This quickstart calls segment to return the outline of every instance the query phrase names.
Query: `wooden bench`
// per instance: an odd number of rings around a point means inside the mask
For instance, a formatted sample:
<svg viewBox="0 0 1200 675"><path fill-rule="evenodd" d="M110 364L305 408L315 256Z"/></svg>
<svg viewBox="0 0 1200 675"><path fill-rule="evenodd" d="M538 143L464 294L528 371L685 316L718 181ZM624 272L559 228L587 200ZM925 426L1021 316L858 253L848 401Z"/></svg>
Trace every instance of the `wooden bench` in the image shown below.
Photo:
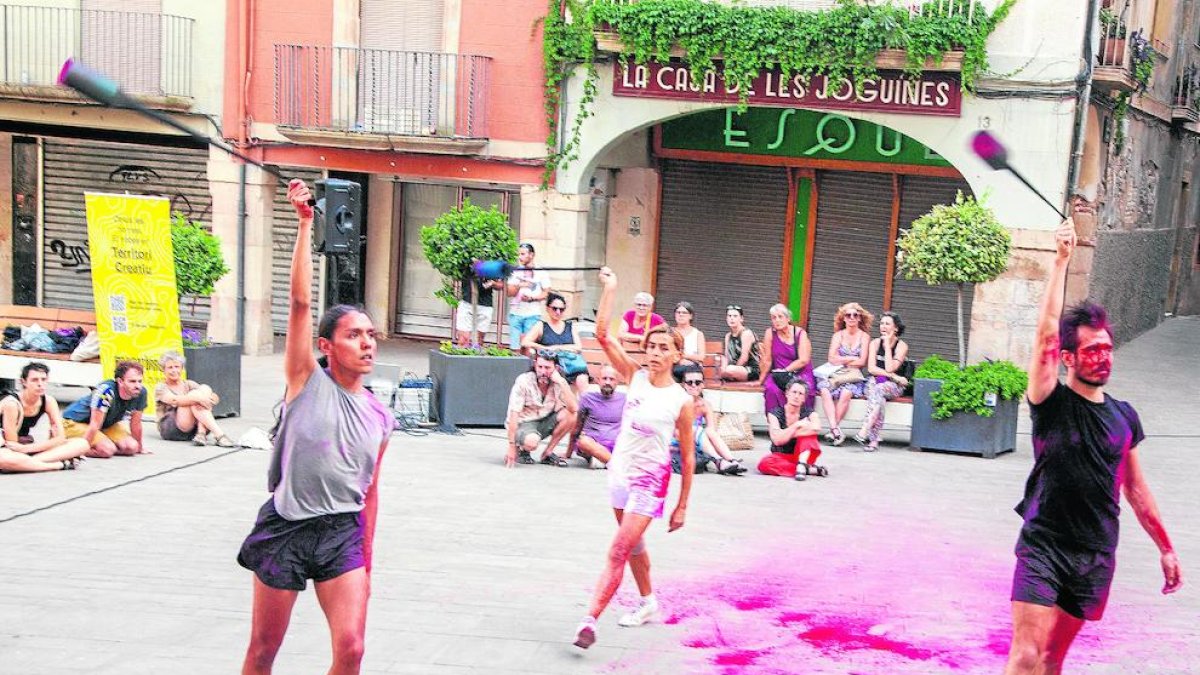
<svg viewBox="0 0 1200 675"><path fill-rule="evenodd" d="M0 349L0 379L18 380L23 367L30 361L45 361L51 370L50 381L55 384L93 387L105 378L99 358L82 362L70 361L70 353L51 353ZM81 327L85 333L96 330L96 321L94 313L81 310L48 308L17 305L0 305L0 329L9 326L26 326L35 323L50 331L61 328Z"/></svg>

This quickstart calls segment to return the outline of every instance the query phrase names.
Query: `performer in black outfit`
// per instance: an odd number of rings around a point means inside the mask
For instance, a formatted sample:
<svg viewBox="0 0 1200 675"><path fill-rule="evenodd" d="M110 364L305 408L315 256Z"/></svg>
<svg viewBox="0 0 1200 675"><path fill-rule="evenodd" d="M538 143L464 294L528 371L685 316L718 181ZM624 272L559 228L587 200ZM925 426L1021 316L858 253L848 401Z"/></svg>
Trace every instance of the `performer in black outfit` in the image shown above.
<svg viewBox="0 0 1200 675"><path fill-rule="evenodd" d="M1118 535L1119 493L1122 488L1139 521L1160 550L1165 583L1162 593L1172 593L1182 586L1181 569L1140 466L1136 447L1145 438L1138 415L1128 403L1114 399L1103 392L1112 368L1113 342L1104 307L1088 302L1070 308L1062 319L1067 268L1075 243L1074 223L1068 218L1056 232L1057 254L1040 312L1035 351L1029 371L1029 396L1035 462L1021 503L1015 509L1025 520L1015 549L1017 560L1012 589L1013 637L1005 673L1059 673L1069 647L1085 620L1098 621L1103 613L1113 575ZM1066 384L1058 382L1059 359L1066 367Z"/></svg>

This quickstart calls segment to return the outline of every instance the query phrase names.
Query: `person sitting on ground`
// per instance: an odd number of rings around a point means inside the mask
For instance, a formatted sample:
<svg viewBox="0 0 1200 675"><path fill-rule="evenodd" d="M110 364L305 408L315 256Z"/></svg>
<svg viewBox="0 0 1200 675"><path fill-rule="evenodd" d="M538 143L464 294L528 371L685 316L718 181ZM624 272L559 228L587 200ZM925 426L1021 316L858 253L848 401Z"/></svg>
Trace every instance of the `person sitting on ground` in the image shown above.
<svg viewBox="0 0 1200 675"><path fill-rule="evenodd" d="M75 468L77 462L89 449L87 443L81 439L68 439L64 432L61 414L56 400L47 394L49 368L42 362L29 362L21 370L19 381L21 388L19 393L7 395L0 399L0 423L4 433L0 440L0 471L13 473L51 471ZM34 428L44 419L48 430L43 439L35 439L34 433L42 430Z"/></svg>
<svg viewBox="0 0 1200 675"><path fill-rule="evenodd" d="M805 381L810 397L806 402L807 406L812 407L811 392L815 391L811 355L812 349L809 337L805 329L792 325L792 311L784 304L776 304L769 309L771 326L763 337L762 362L770 368L760 378L764 393L765 411L784 406L786 399L783 389L793 378L798 376Z"/></svg>
<svg viewBox="0 0 1200 675"><path fill-rule="evenodd" d="M550 320L544 320L533 326L522 338L521 345L529 353L535 353L540 350L550 351L556 354L559 367L568 382L572 382L580 395L586 392L590 383L587 363L582 354L583 347L579 335L574 331L573 322L563 319L567 308L565 296L551 291L546 297L546 307Z"/></svg>
<svg viewBox="0 0 1200 675"><path fill-rule="evenodd" d="M770 410L767 416L769 435L771 442L770 452L759 462L758 471L765 475L792 477L796 480L805 480L808 475L827 476L829 472L826 468L815 463L821 453L818 437L821 430L820 420L815 411L804 403L808 399L807 384L803 379L796 377L789 383L785 391L786 405ZM801 455L807 455L802 462Z"/></svg>
<svg viewBox="0 0 1200 675"><path fill-rule="evenodd" d="M121 361L116 366L113 379L106 380L98 384L91 396L79 399L63 411L65 433L68 438L85 438L90 448L86 456L96 458L110 458L116 455L128 456L152 453L143 444L142 416L147 403L147 393L143 385L143 367L135 361Z"/></svg>
<svg viewBox="0 0 1200 675"><path fill-rule="evenodd" d="M879 321L880 337L871 341L869 349L868 369L871 376L868 380L867 411L864 417L862 426L855 439L868 452L877 450L884 422L886 401L899 397L904 393L909 381L898 372L907 358L908 344L899 338L904 334L905 326L899 315L893 312L884 312Z"/></svg>
<svg viewBox="0 0 1200 675"><path fill-rule="evenodd" d="M692 398L692 407L695 418L693 425L697 473L706 472L710 463L715 471L723 475L737 476L748 471L739 460L734 458L727 444L717 432L715 424L710 425L708 421L716 419L704 397L704 385L703 370L701 366L695 363L682 366L680 380L685 390ZM680 473L682 469L678 441L677 437L672 439L672 468L675 473Z"/></svg>
<svg viewBox="0 0 1200 675"><path fill-rule="evenodd" d="M648 330L666 323L661 316L653 312L654 298L650 293L640 292L634 296L634 308L625 312L622 318L618 331L618 338L627 347L642 349L643 338Z"/></svg>
<svg viewBox="0 0 1200 675"><path fill-rule="evenodd" d="M721 379L729 381L752 381L760 379L759 354L759 346L752 331L744 326L744 314L741 306L732 304L727 307L727 324L730 329L724 337L724 353L719 365L718 374Z"/></svg>
<svg viewBox="0 0 1200 675"><path fill-rule="evenodd" d="M212 440L218 447L234 447L234 443L222 431L213 416L212 407L219 402L219 398L208 385L202 385L192 380L182 379L182 373L185 363L184 357L176 351L167 351L160 357L159 362L165 379L157 385L154 392L157 426L161 439L168 441L191 441L198 446L208 445L208 434L212 435Z"/></svg>
<svg viewBox="0 0 1200 675"><path fill-rule="evenodd" d="M483 280L472 273L461 279L461 297L455 313L455 329L456 343L463 348L473 344L481 344L493 319L494 290L506 288L504 281L492 279ZM471 290L473 285L477 294L476 312L472 314L472 305Z"/></svg>
<svg viewBox="0 0 1200 675"><path fill-rule="evenodd" d="M535 464L532 454L542 439L550 437L540 463L562 467L568 466L566 459L553 451L559 442L576 425L577 401L574 393L558 369L556 353L548 351L539 351L535 357L532 370L517 377L510 394L506 424L508 443L505 459L506 467L513 467L516 463Z"/></svg>
<svg viewBox="0 0 1200 675"><path fill-rule="evenodd" d="M625 393L615 391L620 377L612 365L604 365L600 371L598 378L600 388L598 392L590 391L581 395L576 428L566 454L568 460L574 451L578 451L592 469L603 469L608 462L620 430L626 398Z"/></svg>
<svg viewBox="0 0 1200 675"><path fill-rule="evenodd" d="M835 316L834 322L835 332L831 339L827 357L829 363L854 369L866 367L873 315L857 303L851 302L840 307ZM837 447L846 440L839 424L847 412L852 398L864 398L866 394L866 381L847 383L835 387L826 379L821 378L816 382L829 428L825 438Z"/></svg>
<svg viewBox="0 0 1200 675"><path fill-rule="evenodd" d="M674 311L675 329L684 339L683 357L679 365L686 365L692 363L703 364L705 357L705 338L704 333L694 326L695 312L692 304L682 300L676 306Z"/></svg>

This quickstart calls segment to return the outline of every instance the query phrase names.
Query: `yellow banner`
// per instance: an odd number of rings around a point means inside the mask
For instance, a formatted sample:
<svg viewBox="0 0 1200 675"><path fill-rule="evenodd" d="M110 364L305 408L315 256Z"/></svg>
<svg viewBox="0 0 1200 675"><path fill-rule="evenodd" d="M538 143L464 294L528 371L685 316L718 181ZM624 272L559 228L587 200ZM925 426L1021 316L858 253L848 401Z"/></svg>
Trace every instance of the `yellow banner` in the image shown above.
<svg viewBox="0 0 1200 675"><path fill-rule="evenodd" d="M95 309L102 367L109 378L118 362L127 360L139 362L144 368L144 385L148 393L148 410L153 410L153 388L164 379L158 360L165 351L183 352L171 234L169 200L161 197L85 193L86 212Z"/></svg>

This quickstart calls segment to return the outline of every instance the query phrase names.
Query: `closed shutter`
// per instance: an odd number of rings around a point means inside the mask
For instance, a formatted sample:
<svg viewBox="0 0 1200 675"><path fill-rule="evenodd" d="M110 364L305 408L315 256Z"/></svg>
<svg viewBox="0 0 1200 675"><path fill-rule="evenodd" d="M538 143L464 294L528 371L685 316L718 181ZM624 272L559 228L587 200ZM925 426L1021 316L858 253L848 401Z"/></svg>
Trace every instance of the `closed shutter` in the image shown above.
<svg viewBox="0 0 1200 675"><path fill-rule="evenodd" d="M709 340L719 340L729 330L724 320L728 303L742 305L747 325L759 336L767 325L770 306L779 302L788 199L787 171L783 168L668 161L663 164L660 240L656 276L656 310L671 322L674 304L684 300L694 303L697 325Z"/></svg>
<svg viewBox="0 0 1200 675"><path fill-rule="evenodd" d="M44 220L42 278L43 306L80 309L94 311L84 196L84 191L167 196L171 201L172 211L180 213L210 229L212 201L206 172L208 157L206 149L53 138L44 140ZM193 301L186 298L179 309L184 322L206 322L209 317L209 298Z"/></svg>
<svg viewBox="0 0 1200 675"><path fill-rule="evenodd" d="M358 89L358 118L365 131L411 135L422 135L436 132L439 119L453 119L451 111L439 111L438 107L452 103L442 94L443 80L442 70L448 65L438 54L443 48L443 0L362 0L360 42L362 48Z"/></svg>
<svg viewBox="0 0 1200 675"><path fill-rule="evenodd" d="M272 228L272 282L271 315L273 329L276 334L286 334L289 309L291 260L297 231L297 219L295 211L287 197L287 183L279 180L274 194ZM322 309L324 278L324 264L320 255L313 253L312 257L313 267L312 288L314 332ZM301 169L288 167L282 171L287 176L304 180L312 190L315 181L323 177L323 172L315 169Z"/></svg>
<svg viewBox="0 0 1200 675"><path fill-rule="evenodd" d="M161 78L164 19L160 0L80 0L81 61L101 73L120 74L121 85L126 92L153 94L164 94Z"/></svg>
<svg viewBox="0 0 1200 675"><path fill-rule="evenodd" d="M361 0L360 44L365 49L436 52L442 51L444 0Z"/></svg>
<svg viewBox="0 0 1200 675"><path fill-rule="evenodd" d="M906 280L898 272L894 281L891 308L899 314L906 325L906 332L903 338L909 345L911 359L921 360L933 353L955 362L958 354L956 307L956 286L951 284L931 286L921 279ZM972 194L966 181L932 177L906 176L902 180L901 204L899 225L901 229L909 227L913 221L926 213L936 204L951 204L960 189L967 196ZM965 284L964 289L964 340L969 341L971 309L974 291L973 284Z"/></svg>
<svg viewBox="0 0 1200 675"><path fill-rule="evenodd" d="M459 189L454 186L427 184L406 183L402 185L402 265L398 279L400 284L397 290L399 300L395 325L398 332L407 335L447 338L451 336L451 319L449 306L433 295L442 286L442 278L425 256L420 240L420 228L434 224L437 217L458 205ZM495 299L497 311L506 312L506 305L502 296Z"/></svg>
<svg viewBox="0 0 1200 675"><path fill-rule="evenodd" d="M893 196L892 176L888 174L835 172L823 172L818 175L817 220L813 255L811 287L807 325L813 347L813 362L824 363L834 329L833 320L839 306L855 301L876 316L882 312Z"/></svg>

